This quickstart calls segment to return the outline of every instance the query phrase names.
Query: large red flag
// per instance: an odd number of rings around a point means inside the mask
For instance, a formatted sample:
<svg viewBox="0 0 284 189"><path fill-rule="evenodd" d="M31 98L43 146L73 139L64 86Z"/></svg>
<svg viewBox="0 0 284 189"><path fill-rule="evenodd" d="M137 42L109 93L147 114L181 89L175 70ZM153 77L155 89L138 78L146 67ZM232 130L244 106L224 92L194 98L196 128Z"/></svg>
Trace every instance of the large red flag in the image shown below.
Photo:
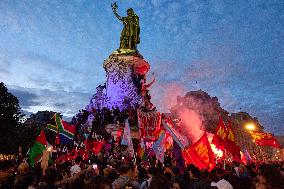
<svg viewBox="0 0 284 189"><path fill-rule="evenodd" d="M91 139L86 139L84 143L85 143L87 151L93 151L93 153L97 155L101 150L104 144L104 141L95 141Z"/></svg>
<svg viewBox="0 0 284 189"><path fill-rule="evenodd" d="M280 145L278 141L271 133L257 132L250 132L251 135L255 143L259 146L271 146L276 148L280 148Z"/></svg>
<svg viewBox="0 0 284 189"><path fill-rule="evenodd" d="M95 141L94 144L93 150L94 154L96 154L97 155L101 150L104 144L104 142L102 141Z"/></svg>
<svg viewBox="0 0 284 189"><path fill-rule="evenodd" d="M232 127L232 122L229 122L228 126L227 127L227 139L225 143L225 149L227 149L232 155L234 160L236 161L240 161L241 157L240 153L240 149L237 145L235 135L235 133Z"/></svg>
<svg viewBox="0 0 284 189"><path fill-rule="evenodd" d="M221 116L219 116L219 121L216 129L216 133L214 135L212 142L216 147L217 149L224 150L226 142L227 142L227 134L228 136L227 130Z"/></svg>
<svg viewBox="0 0 284 189"><path fill-rule="evenodd" d="M212 169L215 165L214 153L213 152L209 143L206 133L196 142L196 143L184 149L182 153L186 164L193 164L199 168L200 169Z"/></svg>

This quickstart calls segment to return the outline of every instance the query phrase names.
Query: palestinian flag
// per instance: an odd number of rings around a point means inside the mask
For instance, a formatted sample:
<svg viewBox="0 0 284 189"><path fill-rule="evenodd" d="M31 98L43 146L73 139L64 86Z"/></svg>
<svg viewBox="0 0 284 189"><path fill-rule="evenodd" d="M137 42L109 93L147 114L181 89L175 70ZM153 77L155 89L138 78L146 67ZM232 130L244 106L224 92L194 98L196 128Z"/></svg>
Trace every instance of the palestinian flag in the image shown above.
<svg viewBox="0 0 284 189"><path fill-rule="evenodd" d="M29 153L29 159L31 166L33 166L41 160L43 153L44 150L46 149L47 143L45 135L43 131L41 131L40 135L36 138L36 142L30 150Z"/></svg>

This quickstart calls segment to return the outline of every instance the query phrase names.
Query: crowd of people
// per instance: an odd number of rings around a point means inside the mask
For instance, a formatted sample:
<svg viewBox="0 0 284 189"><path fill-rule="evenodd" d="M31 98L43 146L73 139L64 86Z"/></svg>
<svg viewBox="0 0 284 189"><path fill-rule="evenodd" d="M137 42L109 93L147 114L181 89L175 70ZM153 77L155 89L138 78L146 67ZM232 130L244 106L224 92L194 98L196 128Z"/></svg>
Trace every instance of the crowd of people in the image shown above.
<svg viewBox="0 0 284 189"><path fill-rule="evenodd" d="M182 169L178 167L176 163L170 156L166 155L164 164L162 164L154 157L148 159L148 161L143 161L138 157L132 158L123 153L122 149L120 150L113 150L109 153L102 152L96 155L93 154L86 159L79 155L69 161L59 162L55 160L50 162L48 168L43 172L39 163L32 168L24 157L19 160L10 160L0 161L0 188L7 189L19 188L28 189L60 189L58 188L67 189L209 189L213 188L220 189L284 189L284 162L252 162L246 165L235 162L227 162L225 166L222 162L218 164L211 170L201 170L192 164L188 165Z"/></svg>

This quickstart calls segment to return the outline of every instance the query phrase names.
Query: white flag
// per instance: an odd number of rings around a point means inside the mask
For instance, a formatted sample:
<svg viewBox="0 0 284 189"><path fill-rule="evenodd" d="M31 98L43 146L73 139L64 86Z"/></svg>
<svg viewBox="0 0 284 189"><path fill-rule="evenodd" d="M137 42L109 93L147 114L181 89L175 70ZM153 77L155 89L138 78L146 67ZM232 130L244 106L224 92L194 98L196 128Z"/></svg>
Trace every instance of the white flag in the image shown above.
<svg viewBox="0 0 284 189"><path fill-rule="evenodd" d="M153 150L155 153L158 160L162 163L164 163L164 158L165 144L165 140L164 142L165 136L165 132L163 132L160 136L158 140L153 144Z"/></svg>
<svg viewBox="0 0 284 189"><path fill-rule="evenodd" d="M125 122L125 126L123 135L121 143L123 145L127 145L128 147L129 152L132 157L134 155L133 142L132 144L131 132L128 120L128 118Z"/></svg>

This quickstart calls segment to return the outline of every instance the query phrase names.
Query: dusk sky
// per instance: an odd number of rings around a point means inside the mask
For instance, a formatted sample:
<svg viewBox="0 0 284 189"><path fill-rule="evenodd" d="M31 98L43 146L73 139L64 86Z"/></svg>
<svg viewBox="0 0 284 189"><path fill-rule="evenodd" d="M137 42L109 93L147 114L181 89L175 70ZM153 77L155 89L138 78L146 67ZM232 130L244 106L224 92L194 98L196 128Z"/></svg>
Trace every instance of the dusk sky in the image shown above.
<svg viewBox="0 0 284 189"><path fill-rule="evenodd" d="M151 65L151 72L155 72L157 81L151 89L154 103L160 111L166 112L169 106L175 104L176 95L183 95L188 91L201 89L207 92L212 96L217 96L222 107L230 112L246 111L253 116L258 117L261 124L269 131L277 135L284 134L284 0L278 0L175 0L117 0L119 14L125 17L127 8L132 7L140 18L141 36L141 42L138 46L139 51ZM90 98L95 92L95 88L106 81L105 72L102 66L103 62L115 50L119 47L119 37L123 26L114 16L110 5L113 1L101 0L0 0L0 80L6 84L9 90L20 99L20 105L26 114L43 110L50 110L60 112L67 117L71 117L88 104ZM172 101L165 104L165 96L173 96Z"/></svg>

